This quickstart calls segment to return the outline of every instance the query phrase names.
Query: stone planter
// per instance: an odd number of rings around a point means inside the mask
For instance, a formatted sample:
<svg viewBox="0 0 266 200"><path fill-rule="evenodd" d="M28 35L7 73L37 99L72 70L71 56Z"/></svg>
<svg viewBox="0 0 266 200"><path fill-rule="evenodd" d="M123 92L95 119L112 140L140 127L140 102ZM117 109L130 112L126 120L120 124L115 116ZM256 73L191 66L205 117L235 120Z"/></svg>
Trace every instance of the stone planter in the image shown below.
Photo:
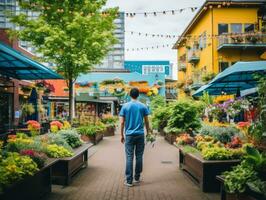
<svg viewBox="0 0 266 200"><path fill-rule="evenodd" d="M83 145L75 149L74 150L74 156L70 157L62 158L55 164L52 167L52 183L54 184L65 185L69 185L71 182L72 177L81 169L87 167L88 155L88 149L92 146L94 145L90 144L83 144Z"/></svg>
<svg viewBox="0 0 266 200"><path fill-rule="evenodd" d="M178 137L174 134L172 134L166 133L164 136L166 141L167 141L171 144L172 144L176 141L176 137Z"/></svg>
<svg viewBox="0 0 266 200"><path fill-rule="evenodd" d="M219 192L220 190L220 184L218 180L216 178L217 175L221 175L223 172L231 170L233 166L239 165L240 161L241 160L213 160L209 161L202 158L200 154L183 153L182 148L179 148L179 165L180 169L194 181L200 188L203 192Z"/></svg>
<svg viewBox="0 0 266 200"><path fill-rule="evenodd" d="M10 187L5 189L3 194L0 194L0 199L3 200L14 200L19 199L24 200L32 200L41 199L47 195L51 192L51 167L59 160L55 159L49 159L46 163L46 164L42 169L32 176L27 177L21 181L17 182L17 183Z"/></svg>

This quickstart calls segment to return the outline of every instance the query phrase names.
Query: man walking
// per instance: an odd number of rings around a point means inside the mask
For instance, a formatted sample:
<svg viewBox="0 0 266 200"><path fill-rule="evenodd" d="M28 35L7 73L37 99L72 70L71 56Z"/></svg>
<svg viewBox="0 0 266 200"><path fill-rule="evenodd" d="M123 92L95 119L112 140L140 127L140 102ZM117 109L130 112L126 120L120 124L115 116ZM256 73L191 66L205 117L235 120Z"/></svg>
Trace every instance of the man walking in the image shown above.
<svg viewBox="0 0 266 200"><path fill-rule="evenodd" d="M134 178L136 183L140 183L140 176L142 171L143 165L143 156L145 143L144 130L144 125L143 120L145 123L147 133L148 135L150 130L148 116L150 113L147 107L136 99L139 97L139 91L137 88L133 88L130 92L131 101L123 105L123 106L120 112L121 134L121 143L125 143L126 161L126 180L125 185L131 187L133 186L133 165L134 153L136 157L135 173ZM124 130L125 132L125 138L124 135Z"/></svg>

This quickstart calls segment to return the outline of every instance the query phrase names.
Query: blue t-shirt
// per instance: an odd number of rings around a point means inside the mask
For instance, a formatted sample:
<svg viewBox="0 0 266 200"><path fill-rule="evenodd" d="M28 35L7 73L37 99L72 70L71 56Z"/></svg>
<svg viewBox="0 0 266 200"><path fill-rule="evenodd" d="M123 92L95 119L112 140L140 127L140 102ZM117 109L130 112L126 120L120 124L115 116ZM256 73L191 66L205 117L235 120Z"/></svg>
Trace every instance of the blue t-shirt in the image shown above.
<svg viewBox="0 0 266 200"><path fill-rule="evenodd" d="M144 134L144 125L143 121L144 117L150 114L149 109L145 105L138 101L131 101L123 105L119 115L125 118L125 134L128 135L137 135Z"/></svg>

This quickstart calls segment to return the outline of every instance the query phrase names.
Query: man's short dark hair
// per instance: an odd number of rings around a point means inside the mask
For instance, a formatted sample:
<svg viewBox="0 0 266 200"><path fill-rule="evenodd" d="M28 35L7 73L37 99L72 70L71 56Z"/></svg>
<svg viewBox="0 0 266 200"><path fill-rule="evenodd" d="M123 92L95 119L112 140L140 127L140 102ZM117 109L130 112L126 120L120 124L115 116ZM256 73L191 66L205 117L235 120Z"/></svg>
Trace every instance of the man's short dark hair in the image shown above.
<svg viewBox="0 0 266 200"><path fill-rule="evenodd" d="M139 89L137 88L132 88L130 91L130 95L133 99L137 99L139 96Z"/></svg>

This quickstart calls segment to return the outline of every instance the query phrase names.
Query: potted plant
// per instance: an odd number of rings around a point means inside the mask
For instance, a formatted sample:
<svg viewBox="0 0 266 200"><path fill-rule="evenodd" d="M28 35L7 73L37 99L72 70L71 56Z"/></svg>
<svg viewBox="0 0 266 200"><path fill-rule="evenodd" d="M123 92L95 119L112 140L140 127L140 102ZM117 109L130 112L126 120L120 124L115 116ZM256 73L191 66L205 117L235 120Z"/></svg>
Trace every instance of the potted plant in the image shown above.
<svg viewBox="0 0 266 200"><path fill-rule="evenodd" d="M28 86L24 86L24 85L20 87L20 90L25 94L29 94L31 92L32 88Z"/></svg>
<svg viewBox="0 0 266 200"><path fill-rule="evenodd" d="M109 115L103 115L103 118L102 116L101 122L105 124L106 128L106 131L104 131L104 135L105 137L108 136L113 136L115 135L115 131L118 120L118 117L113 116Z"/></svg>

